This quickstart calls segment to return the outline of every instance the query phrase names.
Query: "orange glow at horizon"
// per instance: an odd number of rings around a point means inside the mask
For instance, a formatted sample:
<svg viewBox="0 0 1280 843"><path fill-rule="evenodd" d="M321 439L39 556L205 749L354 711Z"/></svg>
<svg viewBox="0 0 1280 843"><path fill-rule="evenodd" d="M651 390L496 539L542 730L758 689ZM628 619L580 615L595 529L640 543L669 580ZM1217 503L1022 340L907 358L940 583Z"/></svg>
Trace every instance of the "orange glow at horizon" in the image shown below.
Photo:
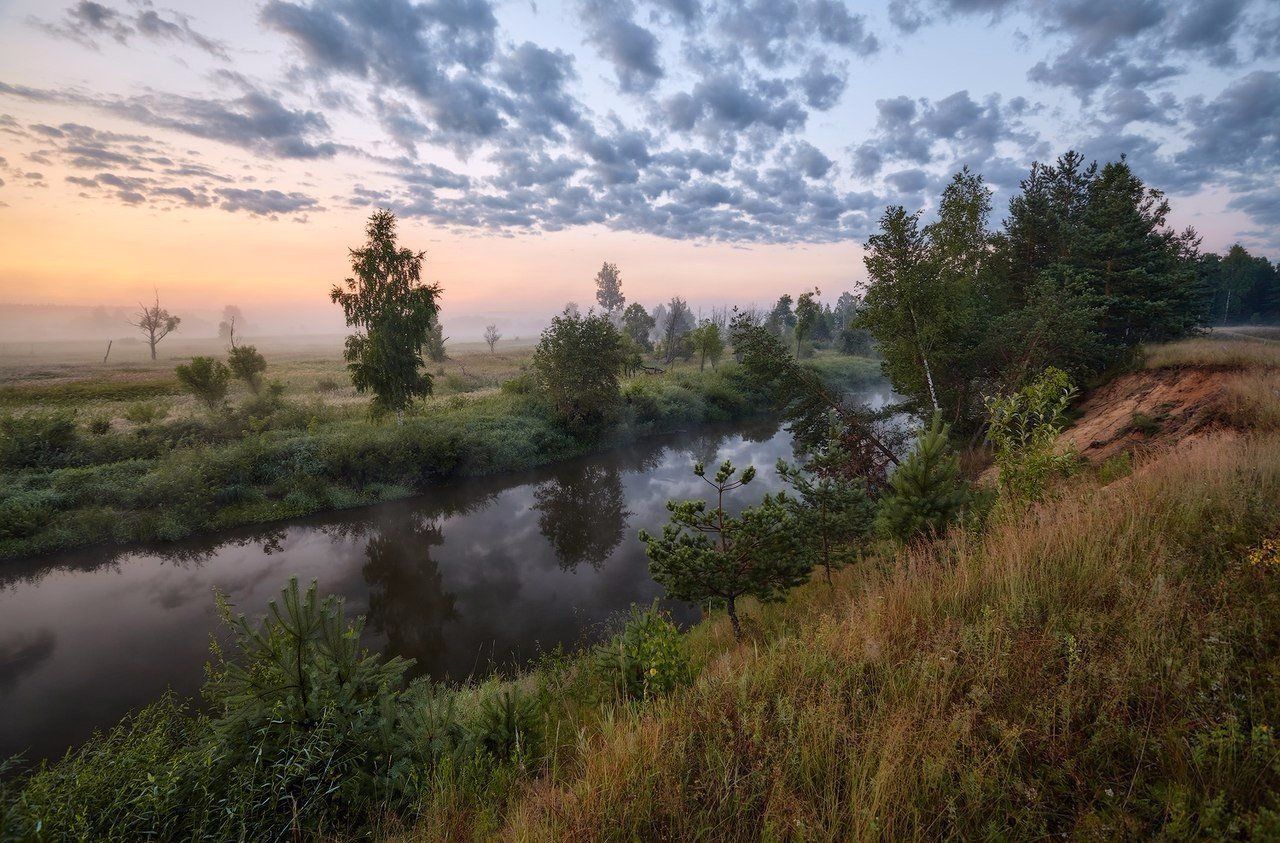
<svg viewBox="0 0 1280 843"><path fill-rule="evenodd" d="M102 305L129 305L159 288L166 300L180 307L219 307L230 300L248 306L323 306L330 286L349 273L347 249L362 242L365 211L330 210L314 214L309 222L266 219L212 209L169 212L67 200L29 203L0 210L0 303ZM398 236L403 246L427 251L425 277L444 286L444 305L452 311L477 311L485 308L555 310L571 299L585 307L593 303L593 276L603 260L620 264L627 299L651 306L676 294L696 302L763 305L785 292L817 286L832 300L862 276L860 244L756 245L701 244L594 228L508 237L490 233L451 233L416 219L403 219Z"/></svg>

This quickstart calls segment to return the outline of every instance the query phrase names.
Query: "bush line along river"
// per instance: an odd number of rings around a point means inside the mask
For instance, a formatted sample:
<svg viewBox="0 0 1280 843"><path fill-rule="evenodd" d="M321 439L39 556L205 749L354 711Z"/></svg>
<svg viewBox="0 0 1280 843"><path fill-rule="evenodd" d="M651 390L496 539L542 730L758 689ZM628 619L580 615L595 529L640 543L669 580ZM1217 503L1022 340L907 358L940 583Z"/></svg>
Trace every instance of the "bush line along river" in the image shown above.
<svg viewBox="0 0 1280 843"><path fill-rule="evenodd" d="M668 498L701 497L706 489L690 472L691 462L730 459L737 465L755 464L761 473L734 503L745 506L782 487L772 467L778 458L792 459L791 437L772 420L760 419L640 439L629 445L512 475L454 479L417 497L143 548L94 548L5 564L0 602L0 756L22 751L28 758L55 755L170 688L187 697L199 690L211 635L219 631L212 591L218 588L251 617L259 615L291 574L346 598L350 614L366 614L365 643L370 649L417 659L414 673L458 681L516 668L543 650L596 641L612 616L658 598L636 530L664 523ZM665 603L682 623L696 619L697 607ZM886 388L860 393L870 403L884 403Z"/></svg>

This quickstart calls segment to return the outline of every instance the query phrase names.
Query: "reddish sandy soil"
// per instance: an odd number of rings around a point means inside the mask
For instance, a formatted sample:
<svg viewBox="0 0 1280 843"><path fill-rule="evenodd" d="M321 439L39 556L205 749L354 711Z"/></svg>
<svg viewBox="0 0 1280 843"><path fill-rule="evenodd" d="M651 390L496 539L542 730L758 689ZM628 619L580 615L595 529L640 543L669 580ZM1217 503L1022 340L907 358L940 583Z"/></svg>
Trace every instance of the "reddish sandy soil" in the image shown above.
<svg viewBox="0 0 1280 843"><path fill-rule="evenodd" d="M1145 370L1123 375L1088 396L1079 407L1081 415L1076 424L1062 434L1059 441L1064 446L1073 446L1082 457L1095 465L1121 452L1145 453L1193 441L1217 425L1225 383L1235 370L1198 367Z"/></svg>

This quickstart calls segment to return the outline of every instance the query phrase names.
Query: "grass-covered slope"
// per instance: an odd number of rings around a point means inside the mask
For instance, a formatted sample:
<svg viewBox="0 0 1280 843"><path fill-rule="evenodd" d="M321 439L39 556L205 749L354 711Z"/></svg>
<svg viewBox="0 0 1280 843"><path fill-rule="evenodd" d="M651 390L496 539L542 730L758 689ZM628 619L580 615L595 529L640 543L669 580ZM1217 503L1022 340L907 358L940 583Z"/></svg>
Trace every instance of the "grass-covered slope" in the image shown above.
<svg viewBox="0 0 1280 843"><path fill-rule="evenodd" d="M980 534L965 532L838 573L834 589L813 581L781 605L756 609L752 640L736 647L723 618L706 622L690 634L706 665L691 688L641 708L616 712L578 731L542 777L516 790L498 813L451 797L429 807L421 828L430 838L480 832L515 839L1042 839L1280 839L1280 442L1277 429L1259 409L1280 394L1280 371L1251 351L1231 368L1264 386L1248 398L1228 389L1227 400L1246 403L1187 444L1153 453L1124 478L1085 473L1045 504L1008 513ZM1159 352L1180 355L1179 366L1196 367L1195 348Z"/></svg>

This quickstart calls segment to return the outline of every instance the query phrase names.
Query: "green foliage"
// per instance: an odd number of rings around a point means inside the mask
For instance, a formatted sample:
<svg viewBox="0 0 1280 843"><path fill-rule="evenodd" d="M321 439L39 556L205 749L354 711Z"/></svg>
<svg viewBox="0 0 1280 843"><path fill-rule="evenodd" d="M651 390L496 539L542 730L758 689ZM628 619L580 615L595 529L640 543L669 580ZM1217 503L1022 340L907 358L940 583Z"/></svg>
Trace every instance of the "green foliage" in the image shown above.
<svg viewBox="0 0 1280 843"><path fill-rule="evenodd" d="M724 602L736 637L742 634L735 600L746 595L765 603L783 598L790 589L806 580L814 562L799 550L794 539L796 527L785 496L766 496L759 506L745 509L736 518L726 513L724 495L750 483L756 472L750 465L734 480L737 470L726 460L709 480L701 463L694 464L694 474L705 481L717 495L710 508L704 500L669 501L667 507L672 517L659 537L642 530L638 536L646 546L652 576L675 599L697 602L715 600Z"/></svg>
<svg viewBox="0 0 1280 843"><path fill-rule="evenodd" d="M523 693L516 687L512 686L490 693L482 699L476 718L469 726L470 738L479 749L496 759L521 761L533 757L538 750L540 740L539 727L540 712L535 698Z"/></svg>
<svg viewBox="0 0 1280 843"><path fill-rule="evenodd" d="M210 411L216 410L222 403L227 393L232 375L231 370L222 362L206 356L195 356L190 363L177 366L175 372L179 380L187 390L203 401Z"/></svg>
<svg viewBox="0 0 1280 843"><path fill-rule="evenodd" d="M683 636L667 614L659 610L656 604L647 608L633 607L622 629L607 642L596 645L592 654L596 675L620 696L636 699L648 699L665 695L691 681L693 675L691 662Z"/></svg>
<svg viewBox="0 0 1280 843"><path fill-rule="evenodd" d="M605 316L593 314L582 316L567 310L553 318L551 324L542 334L534 353L533 366L539 387L549 400L556 419L574 434L589 434L615 418L620 405L620 377L625 361L621 338Z"/></svg>
<svg viewBox="0 0 1280 843"><path fill-rule="evenodd" d="M260 392L262 385L262 375L266 368L266 360L257 350L255 346L235 346L230 349L228 357L229 367L234 377L244 381L254 395Z"/></svg>
<svg viewBox="0 0 1280 843"><path fill-rule="evenodd" d="M387 660L361 650L359 639L364 619L347 624L340 599L330 596L320 600L314 581L304 594L293 577L277 601L272 601L260 626L234 614L225 600L218 601L223 619L234 635L234 657L216 659L204 692L213 712L213 729L233 776L246 778L260 793L253 799L286 823L291 813L301 810L318 816L336 808L351 808L366 800L391 800L403 792L416 774L411 743L400 727L402 675L412 663L398 657Z"/></svg>
<svg viewBox="0 0 1280 843"><path fill-rule="evenodd" d="M389 211L378 211L371 216L366 228L367 242L362 248L350 250L353 275L331 290L331 299L342 307L347 325L357 328L355 333L347 337L344 355L357 392L373 392L376 411L402 412L416 398L431 394L431 375L423 370L422 350L437 336L439 285L421 283L421 267L426 254L396 247L396 217ZM437 341L443 355L443 337Z"/></svg>
<svg viewBox="0 0 1280 843"><path fill-rule="evenodd" d="M112 425L112 421L111 417L105 414L98 414L91 417L87 423L86 427L90 433L96 436L101 436L110 432Z"/></svg>
<svg viewBox="0 0 1280 843"><path fill-rule="evenodd" d="M627 306L622 315L622 331L628 336L639 346L646 351L653 351L653 346L650 336L656 325L656 321L645 309L641 304L634 302Z"/></svg>
<svg viewBox="0 0 1280 843"><path fill-rule="evenodd" d="M889 487L882 498L876 518L876 528L882 535L905 542L921 536L930 537L938 535L959 518L970 499L970 492L960 473L959 461L948 441L948 428L936 414L929 427L919 435L910 453L889 477Z"/></svg>
<svg viewBox="0 0 1280 843"><path fill-rule="evenodd" d="M66 464L73 458L79 439L73 412L60 410L47 413L30 412L22 415L7 415L0 418L0 465L10 468L52 468Z"/></svg>
<svg viewBox="0 0 1280 843"><path fill-rule="evenodd" d="M987 398L988 418L988 440L993 445L995 462L999 470L999 481L1002 492L1015 499L1036 500L1042 498L1053 478L1070 474L1077 463L1073 453L1058 453L1055 439L1066 425L1065 412L1075 394L1075 389L1066 373L1058 369L1048 368L1021 390L1005 397Z"/></svg>
<svg viewBox="0 0 1280 843"><path fill-rule="evenodd" d="M817 300L820 291L815 288L813 291L807 291L799 296L796 302L794 329L797 357L801 356L802 344L813 335L823 316L821 307Z"/></svg>
<svg viewBox="0 0 1280 843"><path fill-rule="evenodd" d="M705 368L705 364L710 361L713 367L717 365L725 349L725 342L718 325L710 321L706 321L689 334L693 348L700 357L700 369Z"/></svg>
<svg viewBox="0 0 1280 843"><path fill-rule="evenodd" d="M804 471L781 460L777 464L777 472L790 486L795 496L787 500L796 530L795 539L814 563L823 565L830 584L832 570L842 567L857 558L860 552L859 544L870 533L876 509L862 477L850 477L844 470L850 461L847 453L835 440L830 440L812 454Z"/></svg>
<svg viewBox="0 0 1280 843"><path fill-rule="evenodd" d="M1002 231L989 231L990 195L980 176L964 169L954 177L941 196L937 222L922 228L919 214L897 206L886 209L878 232L869 239L865 261L871 281L856 322L874 336L892 386L920 416L939 411L958 431L977 432L985 419L982 395L1015 391L1037 372L1052 365L1080 379L1093 376L1129 356L1140 343L1186 336L1202 321L1205 309L1198 276L1195 232L1175 232L1166 224L1171 209L1161 193L1144 185L1123 159L1099 169L1071 151L1050 166L1035 165L1012 201Z"/></svg>
<svg viewBox="0 0 1280 843"><path fill-rule="evenodd" d="M1126 451L1108 458L1098 467L1098 480L1103 486L1132 474L1133 468L1131 455Z"/></svg>
<svg viewBox="0 0 1280 843"><path fill-rule="evenodd" d="M161 421L168 416L169 410L168 405L151 402L137 402L127 407L124 412L124 417L129 421L141 427L147 426L153 423Z"/></svg>
<svg viewBox="0 0 1280 843"><path fill-rule="evenodd" d="M745 314L738 314L732 321L731 333L734 349L753 388L771 397L775 407L787 423L797 445L804 451L819 448L834 435L850 458L848 473L862 477L874 485L882 482L887 466L898 461L892 446L892 433L884 429L882 417L860 406L854 406L846 401L843 389L831 383L813 366L799 363L767 327L755 323Z"/></svg>
<svg viewBox="0 0 1280 843"><path fill-rule="evenodd" d="M616 264L605 261L595 277L596 291L596 299L603 312L608 315L621 314L625 303L625 297L622 292L620 272Z"/></svg>

